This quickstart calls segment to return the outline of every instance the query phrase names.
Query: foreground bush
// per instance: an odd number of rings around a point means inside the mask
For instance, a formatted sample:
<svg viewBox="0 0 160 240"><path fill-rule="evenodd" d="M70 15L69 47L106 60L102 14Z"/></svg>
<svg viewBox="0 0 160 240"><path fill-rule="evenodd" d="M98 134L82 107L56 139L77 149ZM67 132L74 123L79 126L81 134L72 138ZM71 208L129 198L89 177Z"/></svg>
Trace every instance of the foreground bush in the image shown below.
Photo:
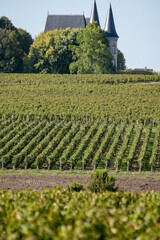
<svg viewBox="0 0 160 240"><path fill-rule="evenodd" d="M22 192L0 192L0 239L16 240L19 239L40 239L69 240L67 239L77 240L84 239L82 240L115 239L113 240L120 239L124 240L127 239L160 239L160 193L133 194L129 193L114 193L108 192L96 194L88 191L74 192L59 188L55 189L57 190L52 191L32 192L28 191Z"/></svg>

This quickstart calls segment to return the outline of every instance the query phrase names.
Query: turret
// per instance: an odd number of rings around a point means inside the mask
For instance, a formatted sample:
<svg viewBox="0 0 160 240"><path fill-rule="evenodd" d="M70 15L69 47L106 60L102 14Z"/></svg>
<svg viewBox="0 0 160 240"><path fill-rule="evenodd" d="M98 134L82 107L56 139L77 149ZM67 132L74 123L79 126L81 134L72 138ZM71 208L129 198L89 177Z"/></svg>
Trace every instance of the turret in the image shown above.
<svg viewBox="0 0 160 240"><path fill-rule="evenodd" d="M99 18L97 9L96 0L94 0L93 6L90 19L90 23L94 23L92 22L96 21L98 26L100 26Z"/></svg>
<svg viewBox="0 0 160 240"><path fill-rule="evenodd" d="M109 50L113 56L113 64L116 68L117 70L117 44L119 36L118 35L116 31L113 15L111 4L110 5L107 18L106 21L104 30L107 32L107 37L109 41Z"/></svg>

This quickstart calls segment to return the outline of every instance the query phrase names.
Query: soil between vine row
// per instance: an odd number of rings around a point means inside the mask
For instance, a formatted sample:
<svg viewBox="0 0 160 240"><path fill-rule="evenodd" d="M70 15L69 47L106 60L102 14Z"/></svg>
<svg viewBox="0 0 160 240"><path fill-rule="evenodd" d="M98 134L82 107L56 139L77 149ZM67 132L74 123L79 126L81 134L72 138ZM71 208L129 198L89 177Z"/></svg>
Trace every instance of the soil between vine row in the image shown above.
<svg viewBox="0 0 160 240"><path fill-rule="evenodd" d="M60 186L67 187L67 185L72 185L73 181L75 181L80 184L87 186L87 184L90 178L89 176L74 176L70 177L61 175L47 176L26 176L12 175L8 176L2 175L0 177L0 190L6 191L11 190L16 191L30 189L28 190L39 191L47 189L53 189L57 186ZM152 178L147 179L141 178L118 178L120 177L116 178L116 186L119 186L119 191L134 192L138 192L136 193L151 191L160 192L160 179Z"/></svg>

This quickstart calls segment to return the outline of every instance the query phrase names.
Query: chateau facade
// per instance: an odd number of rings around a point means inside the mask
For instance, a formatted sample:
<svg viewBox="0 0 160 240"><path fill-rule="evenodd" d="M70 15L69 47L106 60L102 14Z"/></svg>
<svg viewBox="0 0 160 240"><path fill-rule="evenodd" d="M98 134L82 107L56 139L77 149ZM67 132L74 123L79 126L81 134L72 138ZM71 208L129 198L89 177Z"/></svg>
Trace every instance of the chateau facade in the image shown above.
<svg viewBox="0 0 160 240"><path fill-rule="evenodd" d="M44 31L45 33L49 31L51 31L57 29L57 30L69 28L71 29L76 28L85 28L88 24L93 22L96 21L98 26L100 26L100 24L98 12L97 7L96 0L94 0L93 7L92 9L90 18L86 18L83 13L83 15L48 15L47 18ZM113 56L113 64L117 69L117 44L119 36L118 35L116 31L113 14L111 4L110 4L106 21L104 29L107 33L107 37L109 41L109 50Z"/></svg>

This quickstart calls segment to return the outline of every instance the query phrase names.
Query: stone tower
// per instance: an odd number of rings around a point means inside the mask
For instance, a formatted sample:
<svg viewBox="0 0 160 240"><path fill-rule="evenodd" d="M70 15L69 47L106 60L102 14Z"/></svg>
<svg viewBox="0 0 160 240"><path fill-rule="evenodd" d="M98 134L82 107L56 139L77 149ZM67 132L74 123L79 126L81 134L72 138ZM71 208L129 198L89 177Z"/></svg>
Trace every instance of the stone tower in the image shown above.
<svg viewBox="0 0 160 240"><path fill-rule="evenodd" d="M117 44L119 36L118 35L116 31L113 15L111 4L110 5L109 9L108 14L105 25L105 29L104 29L107 33L107 37L109 41L110 47L109 45L109 50L113 56L113 64L117 70Z"/></svg>

